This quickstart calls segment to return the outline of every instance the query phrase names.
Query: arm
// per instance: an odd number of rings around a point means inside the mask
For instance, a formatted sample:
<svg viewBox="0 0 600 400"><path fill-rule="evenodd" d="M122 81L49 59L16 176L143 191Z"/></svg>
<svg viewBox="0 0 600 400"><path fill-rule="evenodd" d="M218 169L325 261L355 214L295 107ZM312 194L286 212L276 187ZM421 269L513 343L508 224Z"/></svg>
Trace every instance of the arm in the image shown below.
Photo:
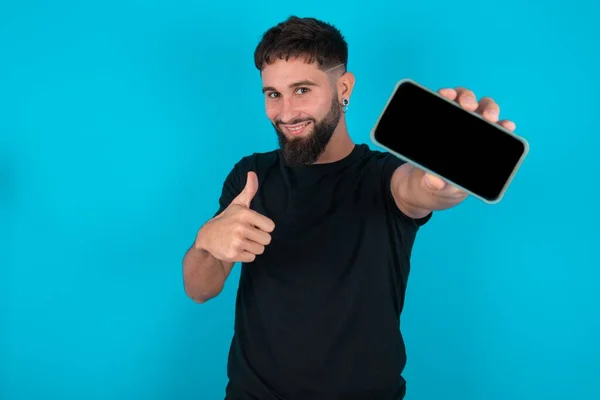
<svg viewBox="0 0 600 400"><path fill-rule="evenodd" d="M463 201L467 197L466 193L448 184L441 179L425 172L406 163L396 168L391 179L391 190L397 207L405 214L413 218L421 218L436 210L444 210L455 206ZM438 92L448 99L456 102L466 110L479 114L490 123L497 123L509 131L513 131L516 127L513 121L505 120L499 120L499 106L489 97L482 98L479 102L471 90L460 87L455 89L442 89Z"/></svg>
<svg viewBox="0 0 600 400"><path fill-rule="evenodd" d="M235 263L222 261L211 255L205 248L203 244L203 230L201 229L198 235L196 242L189 248L184 257L183 264L183 275L185 292L190 298L199 303L203 303L215 297L222 291L225 281L229 275Z"/></svg>
<svg viewBox="0 0 600 400"><path fill-rule="evenodd" d="M186 252L183 259L183 280L185 293L193 300L199 303L203 303L217 296L222 290L226 280L233 267L234 263L221 260L212 255L207 249L207 232L211 222L228 208L242 189L240 185L241 163L237 162L229 172L223 184L219 202L219 206L212 219L205 223L198 231L194 243Z"/></svg>
<svg viewBox="0 0 600 400"><path fill-rule="evenodd" d="M403 213L412 218L417 219L423 218L431 213L432 211L448 209L460 203L467 197L466 193L447 184L442 180L415 167L408 163L405 163L395 169L391 179L391 189L393 197L397 206Z"/></svg>
<svg viewBox="0 0 600 400"><path fill-rule="evenodd" d="M221 292L228 277L235 263L240 262L251 263L256 256L263 253L265 247L271 240L270 233L274 228L274 223L268 218L250 209L251 202L258 189L258 178L254 172L248 172L245 187L240 192L239 187L239 177L235 168L229 175L224 184L219 209L214 217L203 225L198 232L194 245L187 250L183 262L183 276L185 292L190 298L199 303L203 303L215 297Z"/></svg>

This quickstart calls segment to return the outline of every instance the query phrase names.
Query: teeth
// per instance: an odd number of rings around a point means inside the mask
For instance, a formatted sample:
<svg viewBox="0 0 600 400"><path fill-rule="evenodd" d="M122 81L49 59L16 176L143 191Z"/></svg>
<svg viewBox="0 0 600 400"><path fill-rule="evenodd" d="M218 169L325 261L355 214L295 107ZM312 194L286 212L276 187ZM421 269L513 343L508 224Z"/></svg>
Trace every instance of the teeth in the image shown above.
<svg viewBox="0 0 600 400"><path fill-rule="evenodd" d="M307 123L305 123L301 125L296 127L289 127L287 128L291 131L297 131L303 128L309 124Z"/></svg>

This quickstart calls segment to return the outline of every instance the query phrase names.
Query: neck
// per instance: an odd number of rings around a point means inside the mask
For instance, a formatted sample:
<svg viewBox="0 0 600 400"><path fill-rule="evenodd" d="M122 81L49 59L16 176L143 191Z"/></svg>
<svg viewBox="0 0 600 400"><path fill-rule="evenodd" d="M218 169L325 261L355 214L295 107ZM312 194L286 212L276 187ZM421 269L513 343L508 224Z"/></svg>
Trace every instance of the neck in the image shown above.
<svg viewBox="0 0 600 400"><path fill-rule="evenodd" d="M355 145L350 136L346 125L345 118L342 117L338 126L334 132L324 151L315 163L316 164L332 163L343 159L349 155L354 149Z"/></svg>

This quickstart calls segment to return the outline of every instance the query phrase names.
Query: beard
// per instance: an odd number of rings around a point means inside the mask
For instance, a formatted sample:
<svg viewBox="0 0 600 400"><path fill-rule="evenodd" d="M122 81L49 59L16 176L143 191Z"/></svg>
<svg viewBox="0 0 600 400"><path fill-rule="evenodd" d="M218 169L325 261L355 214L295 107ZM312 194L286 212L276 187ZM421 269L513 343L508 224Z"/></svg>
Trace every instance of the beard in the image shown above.
<svg viewBox="0 0 600 400"><path fill-rule="evenodd" d="M296 124L306 122L312 122L313 130L307 137L288 138L278 126L283 122L279 119L273 125L277 134L279 145L286 165L291 166L301 166L315 163L319 157L324 151L340 121L341 111L338 102L337 92L335 93L328 114L319 122L311 118L297 119L289 122L289 124Z"/></svg>

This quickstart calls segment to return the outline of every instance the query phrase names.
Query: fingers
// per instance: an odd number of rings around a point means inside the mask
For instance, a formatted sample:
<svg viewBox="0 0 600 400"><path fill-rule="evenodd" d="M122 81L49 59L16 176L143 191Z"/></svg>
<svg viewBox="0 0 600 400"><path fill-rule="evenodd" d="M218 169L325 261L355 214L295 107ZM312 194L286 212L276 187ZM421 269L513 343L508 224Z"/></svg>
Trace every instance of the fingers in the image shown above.
<svg viewBox="0 0 600 400"><path fill-rule="evenodd" d="M462 87L456 89L457 96L456 100L460 106L467 110L471 111L475 111L477 109L478 105L475 95L472 91Z"/></svg>
<svg viewBox="0 0 600 400"><path fill-rule="evenodd" d="M250 263L255 261L257 255L246 251L244 251L236 258L236 262Z"/></svg>
<svg viewBox="0 0 600 400"><path fill-rule="evenodd" d="M251 262L255 260L256 256L263 254L265 250L265 246L243 237L237 238L232 242L232 250L233 254L230 258L234 261Z"/></svg>
<svg viewBox="0 0 600 400"><path fill-rule="evenodd" d="M271 241L271 235L252 226L242 223L238 223L233 229L230 241L226 242L226 247L219 250L217 258L231 262L253 262L257 256L263 254L267 246Z"/></svg>
<svg viewBox="0 0 600 400"><path fill-rule="evenodd" d="M498 122L498 124L504 128L512 132L513 131L516 129L516 125L513 121L507 120L503 120Z"/></svg>
<svg viewBox="0 0 600 400"><path fill-rule="evenodd" d="M478 101L473 91L470 90L463 87L459 87L455 89L444 88L439 90L439 93L450 100L455 101L462 107L467 110L476 112L489 121L493 123L498 123L505 128L512 131L516 128L514 122L506 120L498 122L499 121L500 109L499 105L490 97L483 97Z"/></svg>
<svg viewBox="0 0 600 400"><path fill-rule="evenodd" d="M245 212L241 213L242 220L247 223L251 225L255 226L262 231L270 233L274 230L275 226L274 222L269 218L251 209L247 209Z"/></svg>
<svg viewBox="0 0 600 400"><path fill-rule="evenodd" d="M257 252L253 252L245 250L247 248L247 244L243 241L241 241L235 244L235 250L232 250L232 252L226 259L226 261L233 262L244 262L249 263L255 261L257 255L262 253Z"/></svg>
<svg viewBox="0 0 600 400"><path fill-rule="evenodd" d="M435 193L436 195L451 198L461 198L466 195L463 191L449 184L442 179L436 176L426 172L424 172L423 175L422 182L425 188Z"/></svg>
<svg viewBox="0 0 600 400"><path fill-rule="evenodd" d="M427 173L425 173L423 177L423 180L426 186L433 190L439 190L443 189L446 185L446 182L440 178L431 174Z"/></svg>
<svg viewBox="0 0 600 400"><path fill-rule="evenodd" d="M263 254L265 250L265 246L247 239L242 239L241 243L240 244L240 249L241 251L250 253L254 255L259 255Z"/></svg>
<svg viewBox="0 0 600 400"><path fill-rule="evenodd" d="M242 234L235 234L224 253L224 260L232 262L249 262L254 261L255 257L264 253L265 249L265 246L249 239Z"/></svg>
<svg viewBox="0 0 600 400"><path fill-rule="evenodd" d="M497 103L492 99L488 97L485 97L480 100L479 105L476 112L483 116L485 119L491 122L495 123L499 120L500 109Z"/></svg>
<svg viewBox="0 0 600 400"><path fill-rule="evenodd" d="M457 95L456 91L454 89L448 88L443 88L438 91L441 95L452 101L453 101L456 99Z"/></svg>
<svg viewBox="0 0 600 400"><path fill-rule="evenodd" d="M271 240L271 235L264 231L254 227L246 226L243 231L242 235L249 240L264 246L270 244Z"/></svg>

